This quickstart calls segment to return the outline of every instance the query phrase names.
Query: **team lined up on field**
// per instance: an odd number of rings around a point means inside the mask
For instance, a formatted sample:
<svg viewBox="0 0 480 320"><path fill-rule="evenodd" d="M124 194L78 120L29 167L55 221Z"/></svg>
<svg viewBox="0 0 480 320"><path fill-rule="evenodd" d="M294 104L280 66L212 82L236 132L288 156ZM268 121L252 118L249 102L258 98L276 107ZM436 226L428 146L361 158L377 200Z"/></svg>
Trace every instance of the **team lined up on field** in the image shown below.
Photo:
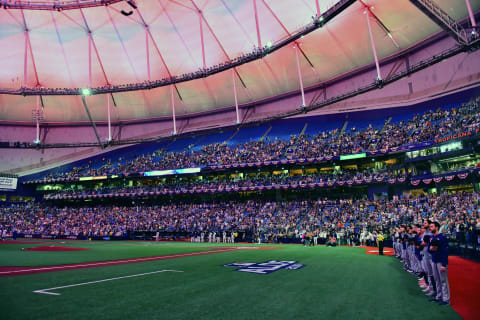
<svg viewBox="0 0 480 320"><path fill-rule="evenodd" d="M220 232L212 231L210 232L194 232L190 239L191 242L198 243L208 242L209 243L235 243L235 238L238 237L238 233L233 231L228 232L226 231Z"/></svg>
<svg viewBox="0 0 480 320"><path fill-rule="evenodd" d="M440 305L448 305L450 302L450 292L448 280L448 243L446 238L440 231L440 224L426 219L420 224L402 226L396 229L394 236L394 248L395 256L399 258L404 264L404 269L418 277L420 287L427 297L431 297L430 302L439 302Z"/></svg>

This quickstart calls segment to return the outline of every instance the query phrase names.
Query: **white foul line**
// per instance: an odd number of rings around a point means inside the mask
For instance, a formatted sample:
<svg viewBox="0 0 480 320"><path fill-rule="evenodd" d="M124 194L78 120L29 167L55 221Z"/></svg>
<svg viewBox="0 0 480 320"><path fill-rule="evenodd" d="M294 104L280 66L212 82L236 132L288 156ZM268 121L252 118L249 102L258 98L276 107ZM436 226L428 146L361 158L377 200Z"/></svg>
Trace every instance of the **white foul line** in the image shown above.
<svg viewBox="0 0 480 320"><path fill-rule="evenodd" d="M73 269L77 269L83 267L93 267L111 265L140 262L162 260L170 259L180 257L194 256L199 255L203 255L213 253L224 252L228 252L236 249L219 249L221 250L202 251L198 252L177 254L170 255L141 258L124 259L120 260L114 260L102 262L97 262L81 264L77 264L45 267L33 268L17 270L5 271L1 271L0 274L7 274L27 272L38 271L58 270Z"/></svg>
<svg viewBox="0 0 480 320"><path fill-rule="evenodd" d="M136 277L142 276L159 273L166 272L182 272L184 271L174 270L161 270L157 271L132 275L113 278L94 281L87 282L83 283L69 285L51 288L46 289L42 289L33 291L33 293L52 295L57 295L55 296L61 295L60 293L50 292L48 291L72 287L87 285L91 284L104 282L122 279Z"/></svg>

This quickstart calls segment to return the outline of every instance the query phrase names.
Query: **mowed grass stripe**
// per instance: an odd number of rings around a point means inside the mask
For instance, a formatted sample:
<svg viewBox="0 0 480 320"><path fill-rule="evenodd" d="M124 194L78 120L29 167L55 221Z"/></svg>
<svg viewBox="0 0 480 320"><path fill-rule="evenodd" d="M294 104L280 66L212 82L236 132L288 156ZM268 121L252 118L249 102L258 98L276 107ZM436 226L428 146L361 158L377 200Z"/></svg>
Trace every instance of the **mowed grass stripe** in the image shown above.
<svg viewBox="0 0 480 320"><path fill-rule="evenodd" d="M86 251L58 252L48 252L22 251L21 248L32 248L41 245L30 244L8 245L0 245L0 266L13 266L36 267L57 265L81 263L114 260L139 258L173 254L188 253L208 251L213 248L206 246L199 247L195 246L172 247L149 245L131 245L125 246L113 244L105 244L101 245L97 244L91 245L87 243L78 243L74 244L58 244L62 246L90 248Z"/></svg>
<svg viewBox="0 0 480 320"><path fill-rule="evenodd" d="M452 308L430 303L418 288L415 277L403 271L400 264L395 258L366 255L363 249L289 246L284 246L282 250L246 250L168 260L96 268L1 278L0 286L9 290L0 290L0 305L4 319L77 319L90 318L117 319L126 317L152 319L316 319L460 319ZM221 265L236 262L264 262L270 260L295 260L307 266L299 270L281 270L268 275L243 273ZM35 290L122 276L130 274L144 273L163 269L185 271L181 273L168 273L72 288L58 296L32 294Z"/></svg>

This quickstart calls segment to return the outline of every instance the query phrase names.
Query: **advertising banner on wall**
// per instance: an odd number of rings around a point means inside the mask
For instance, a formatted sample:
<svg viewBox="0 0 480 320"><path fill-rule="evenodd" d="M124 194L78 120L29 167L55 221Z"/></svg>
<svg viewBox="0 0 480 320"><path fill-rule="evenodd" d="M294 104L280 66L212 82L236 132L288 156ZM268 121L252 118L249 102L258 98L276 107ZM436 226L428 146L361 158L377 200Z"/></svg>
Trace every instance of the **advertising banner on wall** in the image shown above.
<svg viewBox="0 0 480 320"><path fill-rule="evenodd" d="M18 179L16 178L4 177L0 177L0 190L12 191L16 190L17 186L17 183Z"/></svg>

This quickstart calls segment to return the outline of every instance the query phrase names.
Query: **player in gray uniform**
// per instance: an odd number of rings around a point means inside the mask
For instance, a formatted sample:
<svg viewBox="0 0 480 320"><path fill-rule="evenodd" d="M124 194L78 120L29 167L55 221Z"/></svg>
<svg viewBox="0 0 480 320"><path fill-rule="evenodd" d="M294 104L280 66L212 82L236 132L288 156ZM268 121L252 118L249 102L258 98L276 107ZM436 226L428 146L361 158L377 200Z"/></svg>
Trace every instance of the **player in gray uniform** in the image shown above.
<svg viewBox="0 0 480 320"><path fill-rule="evenodd" d="M422 224L417 224L416 227L416 232L415 243L414 252L415 258L417 265L417 273L419 278L423 278L424 269L423 266L423 257L421 253L422 249L421 244L424 231Z"/></svg>
<svg viewBox="0 0 480 320"><path fill-rule="evenodd" d="M423 257L422 262L422 267L425 273L426 277L426 282L428 282L428 287L424 290L427 296L435 296L436 294L435 282L433 276L432 261L432 257L428 250L428 246L433 235L429 228L431 221L429 220L424 220L423 227L425 231L422 236L422 245L423 249L422 249L421 253Z"/></svg>
<svg viewBox="0 0 480 320"><path fill-rule="evenodd" d="M405 235L405 266L407 271L411 273L413 273L414 267L414 262L412 257L414 254L414 246L413 229L411 226L407 226L407 231Z"/></svg>
<svg viewBox="0 0 480 320"><path fill-rule="evenodd" d="M430 231L432 231L433 235L430 245L429 252L432 256L432 262L433 276L435 280L437 294L435 298L430 301L440 302L440 305L448 305L450 302L450 293L447 272L448 274L448 242L444 235L439 232L440 225L437 221L430 224Z"/></svg>
<svg viewBox="0 0 480 320"><path fill-rule="evenodd" d="M392 231L393 237L393 248L395 257L400 257L399 242L399 228L395 228L394 231L393 233Z"/></svg>
<svg viewBox="0 0 480 320"><path fill-rule="evenodd" d="M408 242L408 252L410 264L410 268L409 272L414 274L418 273L418 261L416 256L415 255L415 241L417 233L416 231L416 227L414 225L409 235Z"/></svg>
<svg viewBox="0 0 480 320"><path fill-rule="evenodd" d="M409 261L407 252L408 242L408 227L402 227L402 231L400 235L401 244L400 249L401 247L401 257L402 261L404 264L404 269L406 269L406 271L409 267Z"/></svg>
<svg viewBox="0 0 480 320"><path fill-rule="evenodd" d="M396 250L397 256L397 257L401 259L402 255L402 240L401 242L402 234L402 229L400 228L398 228L396 234L396 246L397 252Z"/></svg>

